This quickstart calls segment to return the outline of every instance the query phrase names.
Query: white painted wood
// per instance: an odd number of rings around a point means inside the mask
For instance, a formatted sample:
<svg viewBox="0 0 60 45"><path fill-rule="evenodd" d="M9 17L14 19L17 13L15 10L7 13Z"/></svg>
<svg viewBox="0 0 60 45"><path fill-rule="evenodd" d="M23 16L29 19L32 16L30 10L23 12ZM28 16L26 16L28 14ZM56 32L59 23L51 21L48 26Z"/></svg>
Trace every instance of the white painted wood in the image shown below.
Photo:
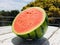
<svg viewBox="0 0 60 45"><path fill-rule="evenodd" d="M33 44L40 45L41 44L42 45L42 43L46 42L45 41L47 42L43 45L49 45L49 41L47 40L53 33L55 31L59 28L57 27L49 26L47 31L45 35L43 36L45 37L40 40L33 42L25 42L27 41L24 42L20 39L22 38L17 37L14 33L11 33L0 36L0 41L2 41L2 44L5 45L30 45L28 44L35 45Z"/></svg>
<svg viewBox="0 0 60 45"><path fill-rule="evenodd" d="M48 28L46 34L43 36L48 39L58 28L59 27L48 26Z"/></svg>
<svg viewBox="0 0 60 45"><path fill-rule="evenodd" d="M10 32L12 32L12 27L10 26L2 26L4 27L0 27L0 35Z"/></svg>
<svg viewBox="0 0 60 45"><path fill-rule="evenodd" d="M60 45L60 28L57 32L56 30L56 33L49 39L50 45Z"/></svg>
<svg viewBox="0 0 60 45"><path fill-rule="evenodd" d="M10 34L1 35L0 38L1 43L2 42L7 39L14 37L15 37L17 36L13 33L8 33Z"/></svg>
<svg viewBox="0 0 60 45"><path fill-rule="evenodd" d="M0 42L0 45L4 44L1 42Z"/></svg>

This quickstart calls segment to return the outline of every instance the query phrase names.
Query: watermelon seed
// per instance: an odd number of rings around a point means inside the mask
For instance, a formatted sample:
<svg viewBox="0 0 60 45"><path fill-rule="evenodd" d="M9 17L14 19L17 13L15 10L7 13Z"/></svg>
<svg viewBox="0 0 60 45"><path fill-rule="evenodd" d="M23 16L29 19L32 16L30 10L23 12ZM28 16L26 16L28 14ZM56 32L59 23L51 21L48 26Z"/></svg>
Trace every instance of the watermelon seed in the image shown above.
<svg viewBox="0 0 60 45"><path fill-rule="evenodd" d="M29 14L29 12L26 13Z"/></svg>
<svg viewBox="0 0 60 45"><path fill-rule="evenodd" d="M27 14L32 14L29 12L27 12Z"/></svg>

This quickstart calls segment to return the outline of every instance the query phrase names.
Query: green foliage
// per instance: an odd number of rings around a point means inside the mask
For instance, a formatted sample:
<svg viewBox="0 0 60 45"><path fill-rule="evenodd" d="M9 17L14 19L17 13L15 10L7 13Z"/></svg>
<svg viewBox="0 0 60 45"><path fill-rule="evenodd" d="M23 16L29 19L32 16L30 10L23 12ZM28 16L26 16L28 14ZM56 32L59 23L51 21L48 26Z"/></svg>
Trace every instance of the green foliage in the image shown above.
<svg viewBox="0 0 60 45"><path fill-rule="evenodd" d="M12 17L13 15L14 17L20 12L17 10L13 10L10 12Z"/></svg>
<svg viewBox="0 0 60 45"><path fill-rule="evenodd" d="M2 10L1 12L0 10L0 26L7 25L11 25L13 20L15 17L19 12L20 11L16 10L6 11Z"/></svg>

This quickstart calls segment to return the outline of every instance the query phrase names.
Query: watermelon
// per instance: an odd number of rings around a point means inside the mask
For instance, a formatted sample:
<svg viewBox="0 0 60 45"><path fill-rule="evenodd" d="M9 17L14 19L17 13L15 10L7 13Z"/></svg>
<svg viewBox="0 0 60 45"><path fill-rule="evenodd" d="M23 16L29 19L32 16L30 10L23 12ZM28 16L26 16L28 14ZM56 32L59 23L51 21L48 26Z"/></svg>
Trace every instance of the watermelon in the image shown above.
<svg viewBox="0 0 60 45"><path fill-rule="evenodd" d="M18 36L22 38L27 40L28 39L32 39L33 40L34 39L38 39L42 37L45 33L47 29L48 25L48 20L47 16L45 12L42 8L38 7L31 7L27 9L26 9L17 15L14 20L12 24L12 28L13 30L12 31Z"/></svg>

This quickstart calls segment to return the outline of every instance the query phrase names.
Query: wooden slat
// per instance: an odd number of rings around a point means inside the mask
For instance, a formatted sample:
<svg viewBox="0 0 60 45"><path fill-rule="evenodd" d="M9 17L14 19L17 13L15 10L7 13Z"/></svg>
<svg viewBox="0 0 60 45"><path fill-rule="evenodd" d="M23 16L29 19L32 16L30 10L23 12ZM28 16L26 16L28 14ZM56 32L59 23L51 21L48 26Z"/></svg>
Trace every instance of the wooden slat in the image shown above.
<svg viewBox="0 0 60 45"><path fill-rule="evenodd" d="M2 42L0 42L0 45L2 45Z"/></svg>
<svg viewBox="0 0 60 45"><path fill-rule="evenodd" d="M54 31L50 36L49 38L46 39L48 40L49 43L49 45L57 45L57 43L59 43L59 45L60 45L59 40L60 40L60 38L57 37L60 37L59 35L60 35L59 33L60 33L59 29L60 30L60 28L57 29L57 30ZM44 45L47 44L47 41L44 42L42 45ZM56 41L58 42L55 44ZM58 34L56 34L57 32ZM59 30L59 33L58 33ZM54 35L55 35L55 38ZM53 39L56 38L56 39ZM55 43L54 40L55 40ZM56 35L58 35L56 36ZM55 35L56 34L56 35ZM48 36L48 35L47 35ZM57 38L58 38L58 39Z"/></svg>
<svg viewBox="0 0 60 45"><path fill-rule="evenodd" d="M60 29L57 31L56 31L54 35L48 40L50 44L51 45L60 45ZM46 44L46 43L45 42L45 44Z"/></svg>
<svg viewBox="0 0 60 45"><path fill-rule="evenodd" d="M58 30L59 27L57 27L49 26L45 35L43 36L48 39L49 37L50 39L50 37L54 32Z"/></svg>
<svg viewBox="0 0 60 45"><path fill-rule="evenodd" d="M0 35L3 35L7 33L11 33L12 31L12 27L10 26L2 26L4 27L0 27Z"/></svg>
<svg viewBox="0 0 60 45"><path fill-rule="evenodd" d="M4 42L4 40L15 37L17 36L13 33L8 33L10 34L1 35L0 37L0 41L3 42Z"/></svg>

